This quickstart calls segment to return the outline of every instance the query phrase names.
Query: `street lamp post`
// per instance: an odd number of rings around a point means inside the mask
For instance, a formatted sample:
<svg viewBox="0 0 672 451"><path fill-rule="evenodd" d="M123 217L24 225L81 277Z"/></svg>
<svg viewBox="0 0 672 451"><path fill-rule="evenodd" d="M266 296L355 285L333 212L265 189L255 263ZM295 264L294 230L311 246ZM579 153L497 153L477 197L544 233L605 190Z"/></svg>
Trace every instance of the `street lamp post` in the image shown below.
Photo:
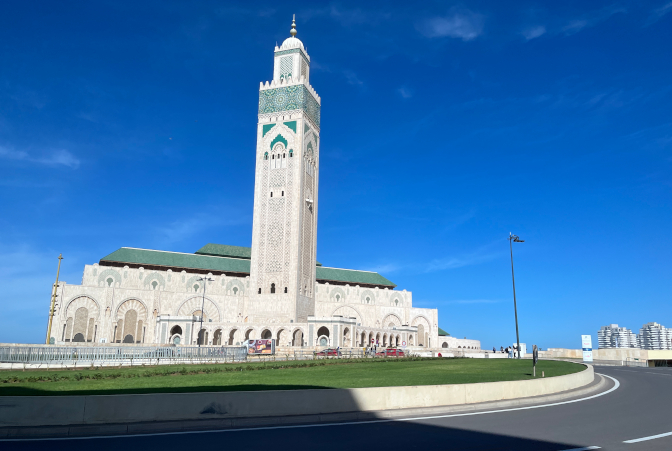
<svg viewBox="0 0 672 451"><path fill-rule="evenodd" d="M517 355L519 360L521 358L520 353L519 328L518 326L517 311L516 299L515 286L515 282L513 261L512 246L512 242L524 242L524 240L520 240L518 236L510 233L508 239L510 243L510 252L511 258L512 276L513 290L514 310L516 330L517 346Z"/></svg>
<svg viewBox="0 0 672 451"><path fill-rule="evenodd" d="M207 285L207 281L211 281L215 280L208 277L202 277L197 280L202 281L203 281L204 285L203 286L203 291L202 304L200 322L200 327L198 335L200 335L203 330L204 307L205 295ZM203 340L202 340L197 335L198 344L199 349ZM203 332L203 337L205 337L205 335Z"/></svg>

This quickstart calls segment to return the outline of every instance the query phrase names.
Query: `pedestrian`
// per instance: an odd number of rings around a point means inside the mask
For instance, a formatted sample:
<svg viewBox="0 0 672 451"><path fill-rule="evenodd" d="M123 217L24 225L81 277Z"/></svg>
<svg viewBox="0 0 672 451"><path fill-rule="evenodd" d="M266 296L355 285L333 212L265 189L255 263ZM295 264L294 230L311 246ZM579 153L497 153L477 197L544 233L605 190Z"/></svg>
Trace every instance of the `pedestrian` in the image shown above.
<svg viewBox="0 0 672 451"><path fill-rule="evenodd" d="M501 345L500 347L500 351L503 353L504 353L504 349Z"/></svg>
<svg viewBox="0 0 672 451"><path fill-rule="evenodd" d="M493 353L496 353L496 349L493 345Z"/></svg>

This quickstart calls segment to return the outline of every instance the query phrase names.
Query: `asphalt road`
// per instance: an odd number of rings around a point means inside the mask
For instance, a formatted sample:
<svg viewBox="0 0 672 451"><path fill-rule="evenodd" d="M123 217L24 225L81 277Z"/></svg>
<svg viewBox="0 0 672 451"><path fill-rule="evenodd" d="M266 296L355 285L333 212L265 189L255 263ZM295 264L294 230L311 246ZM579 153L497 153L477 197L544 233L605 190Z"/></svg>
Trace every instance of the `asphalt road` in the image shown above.
<svg viewBox="0 0 672 451"><path fill-rule="evenodd" d="M161 435L101 438L47 440L26 442L0 442L0 448L4 451L23 449L75 450L114 451L147 450L266 450L270 451L389 450L512 450L557 451L582 449L629 450L672 450L672 368L595 367L595 371L615 378L620 385L609 394L581 401L562 404L475 414L451 415L391 421L272 428ZM651 438L666 433L670 435ZM646 440L627 443L642 438ZM616 386L611 380L609 387Z"/></svg>

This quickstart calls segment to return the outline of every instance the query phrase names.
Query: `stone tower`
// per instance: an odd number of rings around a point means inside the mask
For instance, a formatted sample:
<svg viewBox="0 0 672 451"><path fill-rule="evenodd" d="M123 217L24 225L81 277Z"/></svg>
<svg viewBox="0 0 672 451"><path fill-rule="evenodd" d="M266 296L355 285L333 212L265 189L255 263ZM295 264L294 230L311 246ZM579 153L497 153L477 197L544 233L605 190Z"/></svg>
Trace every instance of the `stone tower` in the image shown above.
<svg viewBox="0 0 672 451"><path fill-rule="evenodd" d="M305 322L308 316L315 314L316 243L319 167L320 98L310 84L310 59L302 43L296 36L296 26L293 20L290 36L279 47L275 46L273 81L260 84L257 138L250 287L250 299L246 309L250 322L270 321L275 322Z"/></svg>

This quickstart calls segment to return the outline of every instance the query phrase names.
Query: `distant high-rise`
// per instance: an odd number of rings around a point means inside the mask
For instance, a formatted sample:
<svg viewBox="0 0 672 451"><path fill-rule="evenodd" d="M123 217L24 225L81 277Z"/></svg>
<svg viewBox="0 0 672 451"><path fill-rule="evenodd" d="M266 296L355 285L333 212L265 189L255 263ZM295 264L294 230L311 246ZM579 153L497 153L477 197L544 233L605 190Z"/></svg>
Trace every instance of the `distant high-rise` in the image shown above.
<svg viewBox="0 0 672 451"><path fill-rule="evenodd" d="M620 327L616 324L612 324L610 325L601 327L597 334L598 336L598 344L600 349L617 348L638 348L638 340L636 335L631 330L624 327Z"/></svg>
<svg viewBox="0 0 672 451"><path fill-rule="evenodd" d="M649 350L667 350L672 349L672 329L669 329L655 322L649 322L640 329L640 333L638 337L638 347Z"/></svg>

